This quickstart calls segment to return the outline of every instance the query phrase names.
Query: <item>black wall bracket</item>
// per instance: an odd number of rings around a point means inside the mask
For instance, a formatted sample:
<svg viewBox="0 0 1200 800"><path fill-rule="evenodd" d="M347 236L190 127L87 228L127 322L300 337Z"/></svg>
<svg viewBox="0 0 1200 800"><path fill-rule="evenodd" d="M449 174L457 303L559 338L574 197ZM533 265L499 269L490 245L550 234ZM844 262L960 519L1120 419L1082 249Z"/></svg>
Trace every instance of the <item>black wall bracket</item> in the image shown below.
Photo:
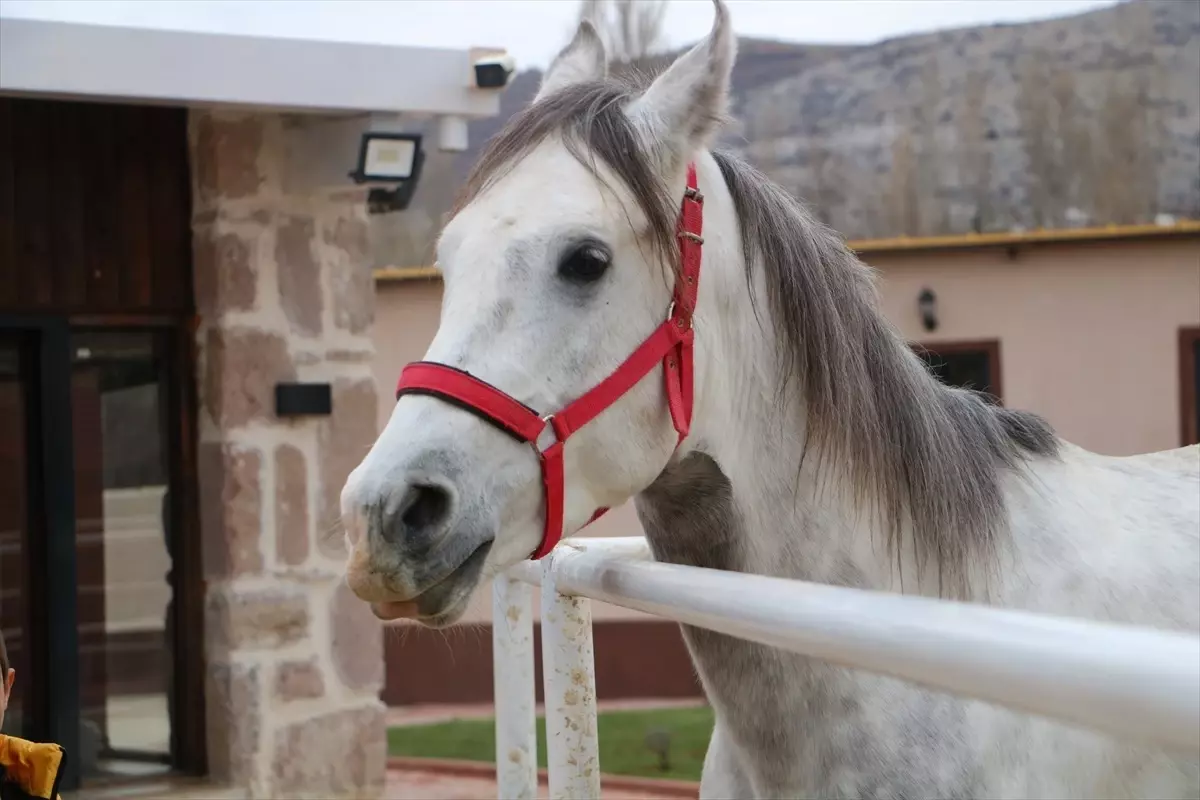
<svg viewBox="0 0 1200 800"><path fill-rule="evenodd" d="M328 416L332 410L332 400L331 385L327 383L281 383L276 385L275 390L276 416L281 417L310 416Z"/></svg>

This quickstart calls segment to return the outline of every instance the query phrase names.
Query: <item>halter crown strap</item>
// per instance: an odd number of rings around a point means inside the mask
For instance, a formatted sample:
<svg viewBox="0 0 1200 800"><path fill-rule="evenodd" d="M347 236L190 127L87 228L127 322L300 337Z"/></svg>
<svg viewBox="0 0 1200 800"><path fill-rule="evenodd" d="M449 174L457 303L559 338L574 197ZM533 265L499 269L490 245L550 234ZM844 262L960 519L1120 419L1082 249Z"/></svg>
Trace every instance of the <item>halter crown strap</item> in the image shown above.
<svg viewBox="0 0 1200 800"><path fill-rule="evenodd" d="M418 361L403 368L397 387L397 399L406 394L423 394L439 398L486 420L518 441L530 444L540 460L546 502L543 538L532 559L541 559L562 539L565 489L563 453L566 439L617 401L661 362L663 366L668 408L681 445L690 429L693 404L693 314L695 310L701 261L703 196L698 192L695 165L689 163L684 197L677 228L681 256L672 302L666 319L613 373L557 413L543 416L499 389L462 370L442 364ZM539 443L549 427L555 439L543 449ZM584 527L604 514L608 508L598 509Z"/></svg>

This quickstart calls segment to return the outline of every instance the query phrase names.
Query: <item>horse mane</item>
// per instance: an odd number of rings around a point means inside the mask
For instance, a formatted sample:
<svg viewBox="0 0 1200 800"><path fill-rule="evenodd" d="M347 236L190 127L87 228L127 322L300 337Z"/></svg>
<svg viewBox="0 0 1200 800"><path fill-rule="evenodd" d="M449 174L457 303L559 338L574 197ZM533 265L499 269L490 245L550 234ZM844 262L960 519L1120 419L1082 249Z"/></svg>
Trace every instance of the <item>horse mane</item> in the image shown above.
<svg viewBox="0 0 1200 800"><path fill-rule="evenodd" d="M752 303L754 299L753 270L761 270L771 317L777 332L780 399L788 386L803 392L806 432L804 460L815 454L823 480L843 480L887 532L889 551L897 555L907 524L919 566L934 558L941 592L967 596L972 564L988 564L1006 530L1001 474L1031 456L1056 457L1059 443L1050 426L1037 415L993 406L978 392L944 386L929 371L879 310L873 270L857 258L838 234L812 217L802 204L753 167L727 152L712 152L736 208ZM664 258L674 259L677 203L659 175L623 107L635 96L643 80L624 77L572 84L526 107L489 142L467 180L454 211L463 207L548 136L558 134L577 159L602 181L596 158L625 183L647 219L653 244Z"/></svg>

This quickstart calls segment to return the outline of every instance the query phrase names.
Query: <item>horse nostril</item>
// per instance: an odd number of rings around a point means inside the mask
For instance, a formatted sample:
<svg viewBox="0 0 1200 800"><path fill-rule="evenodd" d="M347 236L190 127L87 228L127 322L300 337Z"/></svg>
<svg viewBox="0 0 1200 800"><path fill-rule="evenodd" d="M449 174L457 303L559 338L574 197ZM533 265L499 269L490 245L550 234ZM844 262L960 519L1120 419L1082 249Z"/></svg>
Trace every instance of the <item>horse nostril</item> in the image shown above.
<svg viewBox="0 0 1200 800"><path fill-rule="evenodd" d="M445 489L430 485L415 485L409 487L398 511L405 530L411 533L432 531L441 527L448 515L451 503L450 495Z"/></svg>

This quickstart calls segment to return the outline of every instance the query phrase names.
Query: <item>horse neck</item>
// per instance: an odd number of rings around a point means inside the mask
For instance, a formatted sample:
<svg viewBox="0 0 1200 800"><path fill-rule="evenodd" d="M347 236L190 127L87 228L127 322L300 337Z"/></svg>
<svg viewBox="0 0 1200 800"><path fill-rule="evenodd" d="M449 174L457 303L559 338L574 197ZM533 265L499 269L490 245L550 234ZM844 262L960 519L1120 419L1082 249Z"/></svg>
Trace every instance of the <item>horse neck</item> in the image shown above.
<svg viewBox="0 0 1200 800"><path fill-rule="evenodd" d="M918 573L917 561L901 549L900 561L888 550L886 534L847 491L821 471L837 466L826 460L804 456L806 439L804 407L796 380L781 388L776 331L767 302L752 303L733 204L716 165L709 156L697 162L705 192L705 240L697 324L695 421L688 442L656 482L636 499L640 518L656 557L665 561L845 585L913 591L914 578L922 590L938 591L935 565ZM755 299L767 297L763 271L757 264L750 271Z"/></svg>
<svg viewBox="0 0 1200 800"><path fill-rule="evenodd" d="M894 559L887 556L883 531L875 530L853 501L820 474L817 458L800 459L805 440L803 415L793 398L780 396L768 359L749 354L768 353L767 342L732 333L713 351L713 361L704 378L710 406L698 429L694 447L671 466L646 494L645 506L659 506L653 531L646 529L653 546L658 538L661 555L674 562L830 583L883 589L895 587ZM907 564L908 576L915 575L916 564Z"/></svg>

